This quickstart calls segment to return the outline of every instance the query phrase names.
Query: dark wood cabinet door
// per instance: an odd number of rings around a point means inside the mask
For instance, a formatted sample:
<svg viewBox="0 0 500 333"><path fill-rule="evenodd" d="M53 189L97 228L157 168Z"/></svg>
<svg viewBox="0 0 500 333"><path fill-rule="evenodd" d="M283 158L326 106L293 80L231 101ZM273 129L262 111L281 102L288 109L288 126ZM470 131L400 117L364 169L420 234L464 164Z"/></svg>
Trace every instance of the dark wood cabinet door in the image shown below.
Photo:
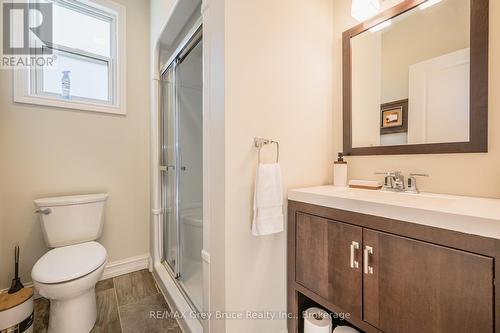
<svg viewBox="0 0 500 333"><path fill-rule="evenodd" d="M339 307L339 308L356 316L361 316L362 302L362 268L361 258L362 228L301 213L296 214L296 282ZM359 249L355 248L358 243ZM351 252L351 245L354 251Z"/></svg>
<svg viewBox="0 0 500 333"><path fill-rule="evenodd" d="M493 259L487 257L380 232L363 229L363 250L367 246L373 248L373 254L363 254L368 258L363 277L364 298L363 307L363 320L387 333L442 333L479 332L484 333L493 332L493 301L494 297L493 280Z"/></svg>

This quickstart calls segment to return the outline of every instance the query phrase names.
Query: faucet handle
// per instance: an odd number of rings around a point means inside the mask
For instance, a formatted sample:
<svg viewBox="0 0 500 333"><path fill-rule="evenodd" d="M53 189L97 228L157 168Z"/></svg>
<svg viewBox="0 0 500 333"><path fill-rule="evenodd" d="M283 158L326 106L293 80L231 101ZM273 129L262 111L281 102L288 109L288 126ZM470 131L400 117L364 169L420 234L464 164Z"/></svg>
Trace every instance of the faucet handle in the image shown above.
<svg viewBox="0 0 500 333"><path fill-rule="evenodd" d="M429 177L429 175L428 174L410 173L410 177L408 179L407 187L406 192L409 193L418 193L420 192L417 186L416 179L415 177Z"/></svg>
<svg viewBox="0 0 500 333"><path fill-rule="evenodd" d="M389 171L385 172L376 172L373 174L379 175L383 175L391 177L401 178L402 174L402 172L400 171Z"/></svg>
<svg viewBox="0 0 500 333"><path fill-rule="evenodd" d="M410 173L410 176L413 177L428 177L431 175L427 174L415 173Z"/></svg>

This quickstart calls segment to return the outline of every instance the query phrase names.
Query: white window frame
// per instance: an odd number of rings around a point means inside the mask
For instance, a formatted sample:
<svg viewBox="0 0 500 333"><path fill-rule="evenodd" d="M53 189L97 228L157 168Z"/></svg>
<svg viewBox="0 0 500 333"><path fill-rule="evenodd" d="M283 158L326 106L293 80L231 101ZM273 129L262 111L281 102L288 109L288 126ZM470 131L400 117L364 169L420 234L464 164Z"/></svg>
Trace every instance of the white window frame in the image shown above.
<svg viewBox="0 0 500 333"><path fill-rule="evenodd" d="M108 64L108 91L109 101L103 101L84 98L74 97L69 100L62 99L59 95L38 91L42 86L42 69L34 66L30 68L14 68L14 102L72 109L126 115L126 54L125 50L126 16L125 7L108 0L51 0L59 5L90 15L100 17L110 21L111 25L110 35L111 39L110 58L56 44L47 45L46 48L52 48L56 53L60 52L87 59L91 58Z"/></svg>

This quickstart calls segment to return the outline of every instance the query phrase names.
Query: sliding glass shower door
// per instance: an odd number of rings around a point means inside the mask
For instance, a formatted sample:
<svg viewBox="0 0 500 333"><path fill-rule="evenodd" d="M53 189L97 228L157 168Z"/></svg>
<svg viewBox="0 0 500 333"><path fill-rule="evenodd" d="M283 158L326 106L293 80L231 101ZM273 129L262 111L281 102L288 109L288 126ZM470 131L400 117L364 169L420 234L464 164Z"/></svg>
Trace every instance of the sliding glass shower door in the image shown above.
<svg viewBox="0 0 500 333"><path fill-rule="evenodd" d="M178 178L177 171L178 158L176 148L177 137L176 114L177 105L175 78L175 60L162 75L161 80L162 97L161 114L161 156L160 160L161 184L161 193L163 213L163 258L170 269L173 276L178 278L179 274L180 253L177 249L180 242L179 235L179 230L177 221L178 209Z"/></svg>
<svg viewBox="0 0 500 333"><path fill-rule="evenodd" d="M199 31L185 45L163 73L161 77L162 97L161 120L161 187L163 211L163 259L166 267L177 282L180 289L196 309L201 309L202 301L202 263L201 259L202 241L203 163L202 156L202 90L203 86L202 73L202 54L201 31Z"/></svg>

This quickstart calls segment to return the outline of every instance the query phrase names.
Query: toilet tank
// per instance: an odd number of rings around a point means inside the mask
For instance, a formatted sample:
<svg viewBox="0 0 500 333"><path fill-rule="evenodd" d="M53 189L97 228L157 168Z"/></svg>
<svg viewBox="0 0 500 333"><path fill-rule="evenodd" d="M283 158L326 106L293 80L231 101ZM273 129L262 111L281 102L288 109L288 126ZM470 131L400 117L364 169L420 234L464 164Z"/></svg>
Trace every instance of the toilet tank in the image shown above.
<svg viewBox="0 0 500 333"><path fill-rule="evenodd" d="M52 248L81 243L98 239L102 233L104 209L108 194L102 193L98 194L79 195L45 198L41 198L34 201L41 222L41 226L45 241L47 245Z"/></svg>

